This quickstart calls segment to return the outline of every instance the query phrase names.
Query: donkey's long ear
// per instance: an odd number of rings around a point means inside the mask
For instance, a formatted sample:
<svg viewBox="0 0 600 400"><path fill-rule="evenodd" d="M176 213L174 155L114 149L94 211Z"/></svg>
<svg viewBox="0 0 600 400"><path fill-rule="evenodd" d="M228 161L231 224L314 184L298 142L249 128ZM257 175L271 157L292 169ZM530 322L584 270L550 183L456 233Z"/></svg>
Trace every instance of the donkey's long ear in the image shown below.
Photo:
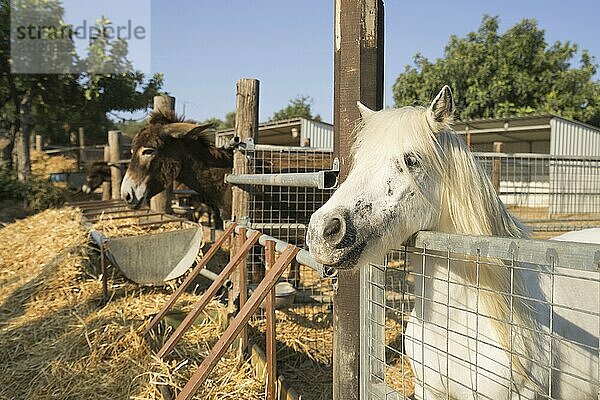
<svg viewBox="0 0 600 400"><path fill-rule="evenodd" d="M164 132L170 136L174 138L186 138L195 140L199 139L204 131L210 128L215 124L209 123L199 125L187 123L173 123L164 126Z"/></svg>
<svg viewBox="0 0 600 400"><path fill-rule="evenodd" d="M367 119L369 116L373 115L376 111L370 109L359 101L357 101L357 106L363 120Z"/></svg>
<svg viewBox="0 0 600 400"><path fill-rule="evenodd" d="M448 85L445 85L436 96L429 107L429 114L428 116L438 128L442 129L452 122L454 110L454 102L451 89Z"/></svg>

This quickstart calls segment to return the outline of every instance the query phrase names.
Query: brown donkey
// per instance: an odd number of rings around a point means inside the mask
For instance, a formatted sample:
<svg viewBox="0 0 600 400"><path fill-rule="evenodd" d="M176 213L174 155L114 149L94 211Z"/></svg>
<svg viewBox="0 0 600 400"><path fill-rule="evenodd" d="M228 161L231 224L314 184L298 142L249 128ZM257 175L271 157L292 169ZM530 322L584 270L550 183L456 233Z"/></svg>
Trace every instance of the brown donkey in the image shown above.
<svg viewBox="0 0 600 400"><path fill-rule="evenodd" d="M83 193L89 194L96 190L97 188L101 186L103 182L110 182L111 178L111 174L110 167L106 161L94 161L90 166L81 189Z"/></svg>
<svg viewBox="0 0 600 400"><path fill-rule="evenodd" d="M224 176L231 172L233 164L233 153L231 149L214 147L203 132L213 124L198 125L190 121L185 121L177 117L173 111L167 113L152 113L148 124L137 133L132 142L131 160L121 186L121 196L130 207L138 209L146 199L159 193L177 181L186 185L197 192L202 202L219 212L220 216L215 220L230 219L231 211L231 187L224 182Z"/></svg>

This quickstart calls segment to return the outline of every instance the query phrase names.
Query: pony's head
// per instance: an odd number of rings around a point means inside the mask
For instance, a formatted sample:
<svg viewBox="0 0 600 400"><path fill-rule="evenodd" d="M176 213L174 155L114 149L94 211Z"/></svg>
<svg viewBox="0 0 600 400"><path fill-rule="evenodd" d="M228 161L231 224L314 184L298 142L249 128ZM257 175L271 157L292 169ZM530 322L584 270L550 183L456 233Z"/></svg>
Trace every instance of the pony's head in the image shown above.
<svg viewBox="0 0 600 400"><path fill-rule="evenodd" d="M364 262L377 260L392 248L396 248L419 230L439 230L462 233L520 236L520 229L509 216L494 191L493 187L460 138L450 129L454 108L452 91L445 85L428 107L407 107L374 111L358 103L363 122L357 127L352 167L348 176L328 201L312 215L307 234L307 242L312 256L322 263L338 267L353 266L362 257Z"/></svg>
<svg viewBox="0 0 600 400"><path fill-rule="evenodd" d="M171 113L154 113L150 115L149 123L140 130L133 139L131 150L131 160L121 186L121 196L130 207L136 208L140 206L146 198L151 198L171 185L180 173L184 161L183 157L190 149L207 148L212 146L202 133L213 124L204 124L200 125L187 121L180 120L172 111Z"/></svg>

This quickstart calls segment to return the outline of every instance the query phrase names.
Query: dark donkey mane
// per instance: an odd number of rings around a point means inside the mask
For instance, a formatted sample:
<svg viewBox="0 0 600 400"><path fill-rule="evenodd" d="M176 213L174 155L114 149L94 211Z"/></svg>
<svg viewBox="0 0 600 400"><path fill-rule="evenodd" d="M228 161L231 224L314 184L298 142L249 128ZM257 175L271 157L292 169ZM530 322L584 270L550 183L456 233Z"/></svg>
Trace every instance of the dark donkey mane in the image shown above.
<svg viewBox="0 0 600 400"><path fill-rule="evenodd" d="M184 116L176 114L177 113L173 110L165 111L163 110L159 111L152 111L149 115L148 124L155 125L164 125L172 123L188 123L195 124L198 122L191 120L187 119L186 120Z"/></svg>

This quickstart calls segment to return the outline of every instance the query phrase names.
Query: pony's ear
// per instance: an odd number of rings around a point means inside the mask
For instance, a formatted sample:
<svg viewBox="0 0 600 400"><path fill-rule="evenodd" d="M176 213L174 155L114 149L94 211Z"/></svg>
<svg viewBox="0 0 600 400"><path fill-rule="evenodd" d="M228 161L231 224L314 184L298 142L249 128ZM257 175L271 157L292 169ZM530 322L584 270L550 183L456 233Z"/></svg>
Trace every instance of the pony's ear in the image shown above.
<svg viewBox="0 0 600 400"><path fill-rule="evenodd" d="M429 107L429 110L434 123L440 124L447 125L452 122L453 115L454 111L454 102L451 89L448 85L445 85L440 91L434 99Z"/></svg>
<svg viewBox="0 0 600 400"><path fill-rule="evenodd" d="M199 125L187 123L173 123L171 124L165 125L163 129L165 133L174 138L184 138L196 140L199 139L204 131L210 128L215 124L209 123Z"/></svg>
<svg viewBox="0 0 600 400"><path fill-rule="evenodd" d="M357 106L363 120L367 119L369 116L373 115L376 111L370 109L359 101L357 101Z"/></svg>

